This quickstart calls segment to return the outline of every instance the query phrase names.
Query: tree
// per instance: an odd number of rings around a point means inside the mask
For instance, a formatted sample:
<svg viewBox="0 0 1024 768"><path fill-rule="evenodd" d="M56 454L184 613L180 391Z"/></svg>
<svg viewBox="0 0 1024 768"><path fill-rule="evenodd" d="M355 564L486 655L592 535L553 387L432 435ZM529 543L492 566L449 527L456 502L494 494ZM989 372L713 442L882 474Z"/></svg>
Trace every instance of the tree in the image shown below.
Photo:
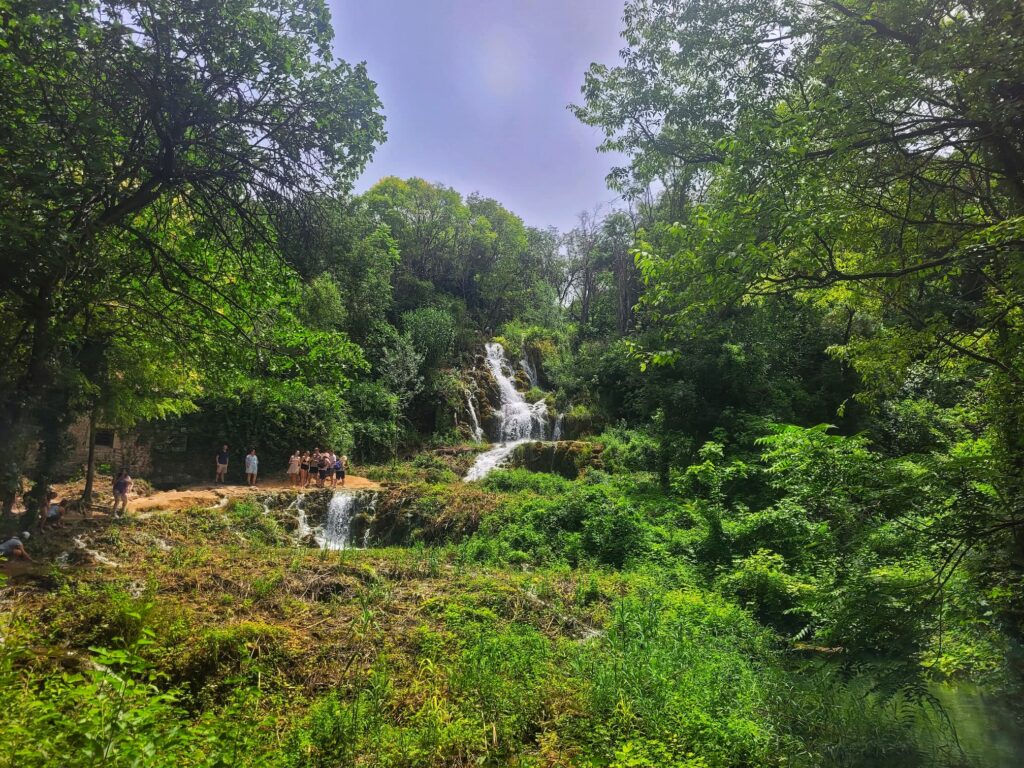
<svg viewBox="0 0 1024 768"><path fill-rule="evenodd" d="M871 391L894 390L915 365L957 370L982 385L1003 471L999 485L1000 504L962 517L955 535L968 547L990 545L1009 551L1015 568L1024 567L1024 287L1024 9L1016 0L953 3L912 0L794 2L636 0L625 11L627 49L619 67L591 66L576 115L606 132L603 148L625 152L630 162L612 173L611 183L632 194L658 178L686 204L674 208L674 224L648 233L638 258L647 290L642 304L666 334L653 360L677 360L680 344L700 333L722 313L776 294L790 294L825 309L844 338L833 350L854 364Z"/></svg>
<svg viewBox="0 0 1024 768"><path fill-rule="evenodd" d="M26 444L35 437L43 438L37 472L44 481L59 456L59 435L74 409L89 340L116 341L153 332L187 360L199 338L246 344L267 338L260 330L272 281L253 286L250 275L274 269L273 220L282 203L301 192L344 189L365 164L384 134L378 99L363 67L332 60L330 26L324 2L241 0L199 4L174 0L95 0L73 3L21 0L0 2L0 155L0 270L6 275L0 299L5 361L0 399L0 432L7 472L17 472ZM189 251L180 247L170 234L176 226L195 236Z"/></svg>

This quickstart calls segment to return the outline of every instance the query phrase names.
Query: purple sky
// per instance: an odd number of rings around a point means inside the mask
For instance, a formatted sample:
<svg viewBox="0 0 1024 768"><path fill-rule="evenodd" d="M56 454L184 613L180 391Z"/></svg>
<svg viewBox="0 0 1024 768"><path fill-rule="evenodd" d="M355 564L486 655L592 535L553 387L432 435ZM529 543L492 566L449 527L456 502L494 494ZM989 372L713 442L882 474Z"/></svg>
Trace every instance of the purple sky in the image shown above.
<svg viewBox="0 0 1024 768"><path fill-rule="evenodd" d="M592 61L614 64L622 42L618 35L624 0L330 0L336 35L336 53L351 63L366 60L370 76L377 82L387 120L388 139L358 183L357 191L365 190L383 176L418 177L452 186L464 194L478 191L501 202L532 226L556 226L563 231L572 227L578 212L616 199L603 183L614 157L596 152L600 132L580 124L564 107L579 100L583 74Z"/></svg>

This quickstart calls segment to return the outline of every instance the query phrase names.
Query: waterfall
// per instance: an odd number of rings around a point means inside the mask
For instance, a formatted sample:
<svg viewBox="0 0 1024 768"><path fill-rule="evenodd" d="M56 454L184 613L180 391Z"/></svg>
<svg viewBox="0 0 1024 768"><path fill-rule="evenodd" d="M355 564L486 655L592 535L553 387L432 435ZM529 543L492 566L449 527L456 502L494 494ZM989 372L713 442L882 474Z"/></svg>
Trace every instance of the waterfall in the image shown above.
<svg viewBox="0 0 1024 768"><path fill-rule="evenodd" d="M524 351L520 364L532 388L539 388L539 378L535 368L530 360L528 354Z"/></svg>
<svg viewBox="0 0 1024 768"><path fill-rule="evenodd" d="M473 438L475 442L483 442L484 434L480 426L478 418L475 410L471 393L467 389L466 394L466 400L471 421Z"/></svg>
<svg viewBox="0 0 1024 768"><path fill-rule="evenodd" d="M326 519L321 534L315 538L322 549L333 550L343 550L350 547L350 527L353 514L356 510L356 495L336 492L329 503Z"/></svg>
<svg viewBox="0 0 1024 768"><path fill-rule="evenodd" d="M532 404L528 403L520 392L516 389L511 377L511 367L508 363L502 345L490 342L486 347L486 363L499 387L500 408L495 411L497 418L497 445L492 449L480 454L464 478L466 482L480 479L508 459L517 446L532 440L544 440L548 438L549 415L546 403L542 400Z"/></svg>
<svg viewBox="0 0 1024 768"><path fill-rule="evenodd" d="M502 345L490 342L486 347L486 362L498 385L500 400L498 442L505 443L511 441L534 439L545 440L547 435L548 412L546 403L542 400L530 405L515 386L508 372L509 368Z"/></svg>
<svg viewBox="0 0 1024 768"><path fill-rule="evenodd" d="M306 543L311 535L320 549L339 550L359 548L361 540L364 549L369 539L369 527L368 516L374 511L378 495L371 491L362 491L336 490L328 504L325 517L318 523L315 519L311 521L304 507L302 494L298 497L295 505L297 515L296 538L300 544ZM359 537L361 532L361 539L353 540L353 536Z"/></svg>
<svg viewBox="0 0 1024 768"><path fill-rule="evenodd" d="M309 526L303 505L304 499L304 494L300 493L296 497L295 503L297 518L296 536L300 542L313 533L313 529Z"/></svg>
<svg viewBox="0 0 1024 768"><path fill-rule="evenodd" d="M559 413L556 418L553 431L552 440L556 442L562 439L564 414Z"/></svg>

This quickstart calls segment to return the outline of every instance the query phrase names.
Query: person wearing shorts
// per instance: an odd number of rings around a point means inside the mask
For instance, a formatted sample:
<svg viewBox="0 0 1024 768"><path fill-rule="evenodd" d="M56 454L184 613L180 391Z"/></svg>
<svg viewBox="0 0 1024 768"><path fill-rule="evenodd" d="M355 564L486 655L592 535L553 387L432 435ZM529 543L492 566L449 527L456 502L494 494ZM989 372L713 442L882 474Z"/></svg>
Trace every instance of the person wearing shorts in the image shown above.
<svg viewBox="0 0 1024 768"><path fill-rule="evenodd" d="M337 484L340 481L341 486L344 487L345 483L346 470L345 466L346 460L345 456L339 456L336 460L334 466L335 483Z"/></svg>
<svg viewBox="0 0 1024 768"><path fill-rule="evenodd" d="M303 488L307 486L309 481L310 463L310 453L307 451L302 454L300 464L300 469L299 486Z"/></svg>
<svg viewBox="0 0 1024 768"><path fill-rule="evenodd" d="M228 449L228 445L224 444L216 457L216 477L215 482L222 483L226 483L226 473L228 469L229 456Z"/></svg>
<svg viewBox="0 0 1024 768"><path fill-rule="evenodd" d="M325 453L321 454L320 462L318 470L318 487L323 488L327 477L330 460L329 454Z"/></svg>
<svg viewBox="0 0 1024 768"><path fill-rule="evenodd" d="M127 470L121 470L113 484L114 505L112 511L114 517L122 516L126 514L128 499L128 495L133 485L133 481Z"/></svg>
<svg viewBox="0 0 1024 768"><path fill-rule="evenodd" d="M252 448L245 458L245 469L248 485L255 488L258 471L258 459L255 448Z"/></svg>

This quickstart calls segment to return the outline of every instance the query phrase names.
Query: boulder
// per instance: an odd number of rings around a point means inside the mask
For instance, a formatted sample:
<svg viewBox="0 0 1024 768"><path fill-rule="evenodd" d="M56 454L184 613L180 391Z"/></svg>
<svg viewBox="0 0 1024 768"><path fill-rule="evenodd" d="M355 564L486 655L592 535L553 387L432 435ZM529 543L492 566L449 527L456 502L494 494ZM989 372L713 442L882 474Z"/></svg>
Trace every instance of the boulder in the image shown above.
<svg viewBox="0 0 1024 768"><path fill-rule="evenodd" d="M604 449L603 444L578 441L540 442L536 441L520 445L512 455L511 466L524 468L532 471L554 473L570 479L575 479L588 469L603 469L601 454Z"/></svg>

